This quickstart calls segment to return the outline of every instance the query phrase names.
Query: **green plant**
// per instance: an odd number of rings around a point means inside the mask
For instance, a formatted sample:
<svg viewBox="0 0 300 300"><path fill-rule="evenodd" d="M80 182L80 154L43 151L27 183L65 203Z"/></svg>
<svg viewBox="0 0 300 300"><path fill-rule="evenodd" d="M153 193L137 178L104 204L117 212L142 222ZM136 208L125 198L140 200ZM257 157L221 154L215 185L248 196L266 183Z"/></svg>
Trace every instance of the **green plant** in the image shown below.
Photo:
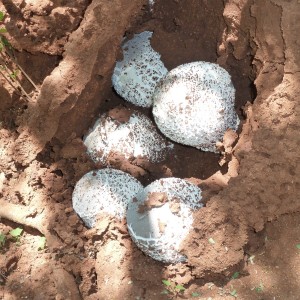
<svg viewBox="0 0 300 300"><path fill-rule="evenodd" d="M14 80L16 80L19 73L19 70L17 69L15 70L10 74L10 78Z"/></svg>
<svg viewBox="0 0 300 300"><path fill-rule="evenodd" d="M164 289L162 293L163 294L169 294L170 292L174 294L179 294L177 293L184 292L185 290L185 288L183 286L170 281L170 280L163 279L162 282L166 287L165 291Z"/></svg>
<svg viewBox="0 0 300 300"><path fill-rule="evenodd" d="M255 291L259 293L263 291L264 287L263 283L261 281L260 284L258 287L255 287Z"/></svg>
<svg viewBox="0 0 300 300"><path fill-rule="evenodd" d="M237 291L234 289L233 288L231 285L231 291L229 293L230 295L236 298L237 298L238 294L237 296Z"/></svg>
<svg viewBox="0 0 300 300"><path fill-rule="evenodd" d="M23 229L18 227L14 229L9 232L9 233L13 238L16 243L19 244L21 235L22 235Z"/></svg>
<svg viewBox="0 0 300 300"><path fill-rule="evenodd" d="M197 292L194 292L190 295L192 295L192 297L197 298L195 297L200 297L201 295L201 294Z"/></svg>
<svg viewBox="0 0 300 300"><path fill-rule="evenodd" d="M298 249L300 249L300 244L297 244L296 247Z"/></svg>
<svg viewBox="0 0 300 300"><path fill-rule="evenodd" d="M2 22L4 18L5 14L4 12L0 11L0 22ZM7 30L5 28L0 28L1 31L4 29L5 32Z"/></svg>
<svg viewBox="0 0 300 300"><path fill-rule="evenodd" d="M2 233L0 233L0 248L4 247L6 240L6 236Z"/></svg>
<svg viewBox="0 0 300 300"><path fill-rule="evenodd" d="M233 279L237 279L238 278L240 273L239 272L235 272L232 276L231 278Z"/></svg>
<svg viewBox="0 0 300 300"><path fill-rule="evenodd" d="M7 29L4 27L0 27L0 51L1 51L7 47L10 47L10 44L3 34L3 33L7 33ZM0 23L2 23L4 19L5 15L5 13L1 11L0 12Z"/></svg>

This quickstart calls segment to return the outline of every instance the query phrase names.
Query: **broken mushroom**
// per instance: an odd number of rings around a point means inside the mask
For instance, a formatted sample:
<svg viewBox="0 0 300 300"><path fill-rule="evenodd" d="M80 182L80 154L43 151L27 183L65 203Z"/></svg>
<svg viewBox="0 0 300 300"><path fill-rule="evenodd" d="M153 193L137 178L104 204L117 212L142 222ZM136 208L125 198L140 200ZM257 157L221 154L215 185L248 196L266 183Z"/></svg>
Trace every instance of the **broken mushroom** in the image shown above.
<svg viewBox="0 0 300 300"><path fill-rule="evenodd" d="M135 34L133 38L122 45L124 59L121 61L117 61L112 78L113 87L120 96L126 100L138 106L149 107L152 105L152 98L156 85L161 78L165 76L168 71L164 65L160 58L160 54L153 50L150 44L150 40L153 33L149 31L146 31L139 34Z"/></svg>
<svg viewBox="0 0 300 300"><path fill-rule="evenodd" d="M192 227L193 219L193 211L202 207L201 198L201 190L195 185L183 179L177 178L163 178L165 179L156 180L138 193L134 200L129 203L126 216L129 233L136 244L142 251L156 260L168 263L173 263L186 261L186 257L179 252L179 245L188 234Z"/></svg>
<svg viewBox="0 0 300 300"><path fill-rule="evenodd" d="M217 64L206 62L194 62L181 65L172 70L160 81L155 90L153 98L153 113L155 121L162 133L172 140L179 143L195 147L206 151L217 152L216 143L222 140L223 135L227 129L237 130L239 123L239 119L234 109L235 91L229 73Z"/></svg>
<svg viewBox="0 0 300 300"><path fill-rule="evenodd" d="M97 215L100 213L105 213L118 219L123 219L125 216L127 205L143 188L142 184L132 176L126 173L115 169L107 168L104 169L92 171L84 175L76 184L72 197L73 208L75 211L84 222L87 227L93 227L96 221Z"/></svg>

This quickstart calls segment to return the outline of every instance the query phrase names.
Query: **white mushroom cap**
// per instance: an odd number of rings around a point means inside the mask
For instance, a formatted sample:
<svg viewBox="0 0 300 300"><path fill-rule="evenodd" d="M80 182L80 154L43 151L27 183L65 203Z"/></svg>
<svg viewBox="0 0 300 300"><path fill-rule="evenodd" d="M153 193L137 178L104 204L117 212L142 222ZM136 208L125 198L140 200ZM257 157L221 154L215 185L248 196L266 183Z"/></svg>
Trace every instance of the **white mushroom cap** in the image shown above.
<svg viewBox="0 0 300 300"><path fill-rule="evenodd" d="M133 201L129 203L126 216L129 233L136 244L142 251L156 260L168 263L173 263L186 261L186 257L178 252L180 244L188 234L192 227L193 220L192 211L202 207L201 198L201 190L196 186L182 179L176 178L165 178L153 182L140 192Z"/></svg>
<svg viewBox="0 0 300 300"><path fill-rule="evenodd" d="M237 131L239 120L234 108L235 90L231 82L231 78L227 71L218 65L207 62L194 62L192 63L184 64L170 71L162 81L157 85L153 98L154 103L153 108L153 113L155 121L161 132L171 139L179 143L192 146L205 151L217 152L215 144L221 140L226 130L230 128Z"/></svg>
<svg viewBox="0 0 300 300"><path fill-rule="evenodd" d="M106 213L119 219L125 218L126 209L128 204L143 188L140 182L130 175L119 170L111 169L107 168L90 172L84 175L76 184L72 197L73 208L78 215L83 220L87 227L91 227L95 225L96 218L99 213Z"/></svg>
<svg viewBox="0 0 300 300"><path fill-rule="evenodd" d="M159 135L154 125L150 119L138 112L133 112L127 122L122 123L112 118L105 114L98 119L93 127L84 139L84 143L87 148L87 152L95 162L106 163L108 157L111 151L122 153L127 159L132 157L137 158L138 156L146 158L151 162L159 162L165 159L168 152L175 146Z"/></svg>
<svg viewBox="0 0 300 300"><path fill-rule="evenodd" d="M113 85L117 93L126 100L138 106L149 107L152 105L152 98L157 82L168 72L163 63L160 59L160 55L155 51L153 49L150 44L150 39L153 33L148 31L146 31L139 34L135 34L134 38L124 43L122 47L124 57L122 61L117 61L112 78Z"/></svg>

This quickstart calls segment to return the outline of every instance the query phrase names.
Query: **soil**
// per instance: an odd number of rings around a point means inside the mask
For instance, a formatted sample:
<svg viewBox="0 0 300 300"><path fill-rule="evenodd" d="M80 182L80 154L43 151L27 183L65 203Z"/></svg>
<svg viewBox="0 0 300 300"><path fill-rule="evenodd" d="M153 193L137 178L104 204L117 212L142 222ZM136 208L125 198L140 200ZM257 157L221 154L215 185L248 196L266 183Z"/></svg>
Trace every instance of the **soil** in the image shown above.
<svg viewBox="0 0 300 300"><path fill-rule="evenodd" d="M5 242L0 243L0 299L88 299L251 299L299 299L300 289L300 236L300 150L299 84L300 76L299 30L300 2L295 0L223 0L157 0L151 11L146 2L136 0L88 1L20 1L2 0L0 10L6 13L3 25L8 29L5 35L14 49L16 60L37 85L36 91L22 74L18 79L31 98L22 97L0 75L0 237L6 236ZM174 155L160 165L150 165L142 159L127 161L121 156L111 160L110 164L131 174L146 184L158 178L173 176L188 179L202 188L205 206L195 213L193 229L180 247L188 259L187 263L166 265L155 261L138 250L129 237L125 221L119 222L107 216L101 216L94 229L87 229L72 208L72 191L77 181L88 171L104 166L95 165L87 155L81 139L100 114L120 106L138 110L152 118L150 110L137 108L127 103L114 92L111 86L111 77L116 59L121 57L120 45L124 36L128 37L145 30L155 31L151 42L154 49L159 52L167 68L171 69L183 63L199 60L217 62L231 74L236 91L236 109L242 122L237 135L227 131L222 146L222 155L202 152L176 143ZM9 232L18 227L24 229L20 238L13 238ZM163 285L162 279L168 280L172 286ZM175 289L176 284L183 286L185 290ZM46 247L42 243L43 235L46 239Z"/></svg>

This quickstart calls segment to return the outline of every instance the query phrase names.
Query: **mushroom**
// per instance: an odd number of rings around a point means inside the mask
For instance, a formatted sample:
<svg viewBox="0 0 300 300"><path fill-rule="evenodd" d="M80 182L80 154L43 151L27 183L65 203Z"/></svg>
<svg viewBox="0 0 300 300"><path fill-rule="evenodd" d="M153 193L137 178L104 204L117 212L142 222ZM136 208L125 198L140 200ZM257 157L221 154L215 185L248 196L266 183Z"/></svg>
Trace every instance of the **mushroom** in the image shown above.
<svg viewBox="0 0 300 300"><path fill-rule="evenodd" d="M92 171L84 175L76 184L72 197L72 203L75 211L83 221L87 227L93 227L99 213L105 213L118 219L123 219L125 216L127 205L143 188L142 184L132 176L122 171L108 168L104 169Z"/></svg>
<svg viewBox="0 0 300 300"><path fill-rule="evenodd" d="M112 78L113 87L120 96L126 100L138 106L149 107L152 105L152 96L158 81L168 72L160 58L160 54L153 50L150 44L150 39L153 33L148 31L146 31L139 34L135 34L133 38L122 45L124 59L121 61L117 61Z"/></svg>
<svg viewBox="0 0 300 300"><path fill-rule="evenodd" d="M195 185L183 179L177 178L166 178L155 181L139 192L134 200L129 203L126 216L129 233L136 244L144 253L152 257L153 259L167 263L186 262L186 257L179 252L179 245L188 234L192 227L193 219L193 211L202 207L201 198L201 190Z"/></svg>
<svg viewBox="0 0 300 300"><path fill-rule="evenodd" d="M160 81L155 90L153 97L153 113L155 121L162 133L172 140L182 144L192 146L205 151L217 152L216 143L222 140L222 138L227 129L237 130L239 123L239 119L234 109L235 91L229 73L219 65L207 62L194 62L181 65L172 70Z"/></svg>
<svg viewBox="0 0 300 300"><path fill-rule="evenodd" d="M93 127L84 138L84 143L87 148L87 152L95 162L107 163L107 159L112 151L120 153L124 155L126 159L133 158L142 157L153 163L161 162L165 159L168 152L173 148L173 144L164 139L158 132L150 119L137 111L130 111L122 107L118 112L103 114L96 122ZM126 115L126 119L119 120L114 115L122 115L120 114Z"/></svg>

